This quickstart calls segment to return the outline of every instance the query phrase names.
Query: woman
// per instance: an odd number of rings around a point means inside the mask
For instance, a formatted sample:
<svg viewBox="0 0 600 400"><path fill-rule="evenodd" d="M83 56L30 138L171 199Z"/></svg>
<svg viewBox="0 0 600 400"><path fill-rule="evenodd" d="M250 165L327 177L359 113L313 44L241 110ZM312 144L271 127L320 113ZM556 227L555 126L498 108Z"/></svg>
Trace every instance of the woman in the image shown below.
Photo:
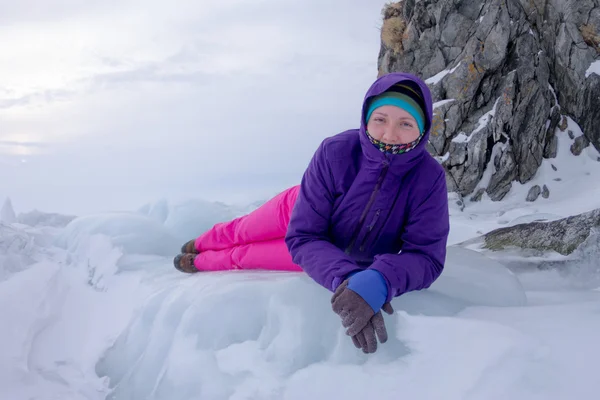
<svg viewBox="0 0 600 400"><path fill-rule="evenodd" d="M185 244L180 255L175 258L176 267L185 272L233 269L266 269L305 272L321 285L335 293L332 299L333 310L342 317L342 322L355 344L366 352L372 352L376 346L373 331L377 331L382 342L386 337L380 310L390 311L389 300L404 293L429 287L441 273L444 265L449 227L447 193L444 169L426 150L432 122L432 99L427 85L416 76L404 73L391 73L378 78L369 89L363 102L360 128L346 131L325 139L314 154L300 184L281 193L250 214L216 226L196 239Z"/></svg>

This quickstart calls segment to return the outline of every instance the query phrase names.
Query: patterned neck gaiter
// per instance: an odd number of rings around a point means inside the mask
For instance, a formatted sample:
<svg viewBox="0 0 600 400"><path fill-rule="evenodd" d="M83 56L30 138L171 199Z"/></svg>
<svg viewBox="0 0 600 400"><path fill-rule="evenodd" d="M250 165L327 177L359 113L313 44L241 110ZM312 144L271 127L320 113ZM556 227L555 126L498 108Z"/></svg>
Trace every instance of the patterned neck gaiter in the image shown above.
<svg viewBox="0 0 600 400"><path fill-rule="evenodd" d="M376 147L382 152L392 154L402 154L410 151L416 147L423 137L422 133L415 141L409 143L403 144L387 144L376 139L371 136L367 130L366 133L368 137L372 144Z"/></svg>

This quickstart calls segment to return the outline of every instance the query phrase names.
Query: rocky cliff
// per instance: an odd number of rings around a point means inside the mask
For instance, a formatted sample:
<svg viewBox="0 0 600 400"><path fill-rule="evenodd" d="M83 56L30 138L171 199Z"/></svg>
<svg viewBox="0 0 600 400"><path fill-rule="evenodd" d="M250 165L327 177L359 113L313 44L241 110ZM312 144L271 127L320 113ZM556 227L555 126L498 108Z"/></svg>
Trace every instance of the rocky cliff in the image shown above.
<svg viewBox="0 0 600 400"><path fill-rule="evenodd" d="M407 71L418 75L427 80L435 100L435 116L429 151L440 159L446 168L449 190L479 198L485 191L492 200L501 200L509 191L513 181L528 182L535 174L543 158L555 158L557 145L555 131L565 124L567 115L580 125L585 135L580 147L592 144L600 151L600 75L590 72L590 66L600 58L600 0L403 0L386 5L383 12L382 43L378 61L379 74L395 71Z"/></svg>

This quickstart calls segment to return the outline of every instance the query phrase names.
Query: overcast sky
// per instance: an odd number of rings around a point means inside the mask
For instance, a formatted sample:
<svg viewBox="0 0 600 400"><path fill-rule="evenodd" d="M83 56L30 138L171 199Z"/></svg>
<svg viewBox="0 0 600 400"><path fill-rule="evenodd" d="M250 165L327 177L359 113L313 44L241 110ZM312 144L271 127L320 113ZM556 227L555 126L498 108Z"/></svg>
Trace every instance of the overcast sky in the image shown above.
<svg viewBox="0 0 600 400"><path fill-rule="evenodd" d="M0 3L0 202L9 194L17 212L36 209L79 214L111 210L132 209L164 197L176 202L189 198L219 199L228 202L251 202L297 183L315 148L323 138L359 125L361 101L368 86L376 78L382 1L364 0L92 0L22 0Z"/></svg>

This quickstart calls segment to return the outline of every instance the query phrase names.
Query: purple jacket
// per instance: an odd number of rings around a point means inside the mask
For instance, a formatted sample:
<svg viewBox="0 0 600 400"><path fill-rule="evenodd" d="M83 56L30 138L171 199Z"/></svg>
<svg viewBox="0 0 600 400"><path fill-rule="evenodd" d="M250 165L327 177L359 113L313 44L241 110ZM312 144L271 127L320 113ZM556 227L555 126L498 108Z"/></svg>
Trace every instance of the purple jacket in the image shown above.
<svg viewBox="0 0 600 400"><path fill-rule="evenodd" d="M432 120L431 94L426 84L413 74L393 73L377 79L367 92L363 104L360 128L349 130L325 139L314 154L302 179L299 193L291 215L285 240L294 262L318 283L332 291L352 272L370 268L379 271L385 278L388 288L387 301L406 292L427 288L438 278L444 267L449 226L448 200L444 168L426 151ZM425 136L415 149L403 154L393 155L380 152L367 138L365 120L367 99L381 93L402 80L411 80L419 84L425 99L426 109Z"/></svg>

